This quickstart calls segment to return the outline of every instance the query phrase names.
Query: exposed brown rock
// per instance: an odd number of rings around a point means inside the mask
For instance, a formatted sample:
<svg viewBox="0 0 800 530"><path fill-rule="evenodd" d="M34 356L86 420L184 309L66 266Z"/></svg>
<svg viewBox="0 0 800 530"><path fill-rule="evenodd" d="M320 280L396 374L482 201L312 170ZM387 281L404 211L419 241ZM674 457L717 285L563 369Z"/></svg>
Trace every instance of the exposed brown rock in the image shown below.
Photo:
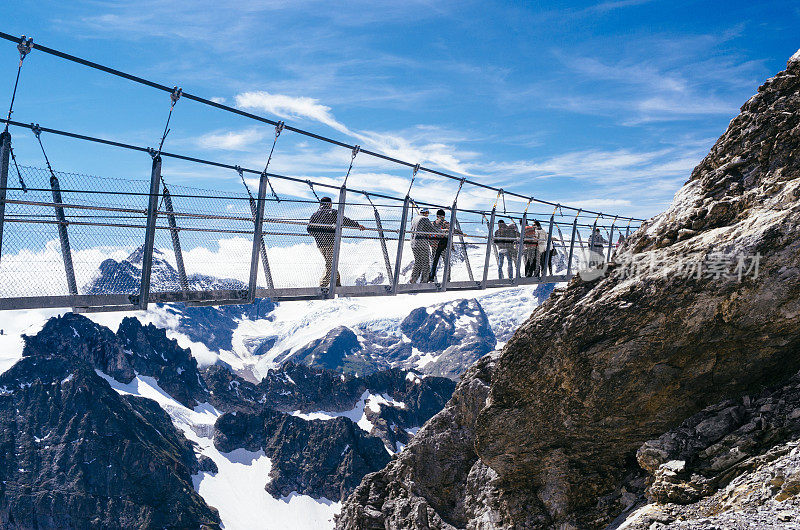
<svg viewBox="0 0 800 530"><path fill-rule="evenodd" d="M344 506L338 528L588 528L601 528L632 503L642 485L633 457L638 447L713 403L754 392L788 378L800 368L800 236L800 112L800 55L794 57L785 71L768 80L748 102L681 189L669 209L648 222L625 242L605 277L589 283L576 278L541 305L508 343L496 363L486 404L472 422L486 392L469 392L480 380L474 370L467 374L445 410L429 422L405 453L379 473L368 476ZM716 254L745 258L746 267L757 254L761 256L758 275L685 274L686 258L698 257L707 267ZM659 264L634 278L624 276L632 260L652 260ZM735 407L724 414L734 425L741 411ZM458 471L447 476L444 464L453 465ZM720 425L708 424L708 436Z"/></svg>

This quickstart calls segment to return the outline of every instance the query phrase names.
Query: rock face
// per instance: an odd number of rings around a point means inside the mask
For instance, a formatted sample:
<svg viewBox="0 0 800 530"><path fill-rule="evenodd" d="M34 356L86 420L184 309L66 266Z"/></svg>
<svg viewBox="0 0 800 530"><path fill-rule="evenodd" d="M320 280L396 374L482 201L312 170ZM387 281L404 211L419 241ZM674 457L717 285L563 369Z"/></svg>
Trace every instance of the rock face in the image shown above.
<svg viewBox="0 0 800 530"><path fill-rule="evenodd" d="M402 453L381 471L368 475L348 499L337 522L337 528L344 529L364 528L419 529L448 530L465 527L471 520L483 518L491 505L497 503L494 491L482 487L495 479L496 474L481 462L474 450L476 420L486 401L497 356L493 354L484 357L465 373L448 404L424 426Z"/></svg>
<svg viewBox="0 0 800 530"><path fill-rule="evenodd" d="M556 290L508 342L496 364L488 397L461 451L475 451L478 467L464 479L454 474L453 489L473 490L487 508L477 513L461 507L459 497L445 499L419 485L443 480L435 464L419 467L401 457L392 465L405 484L414 484L412 497L379 474L368 476L345 505L339 528L368 528L383 516L388 528L534 528L538 527L601 528L632 503L626 482L639 483L634 455L643 442L660 435L713 403L759 393L762 388L783 380L799 369L800 315L800 119L800 60L792 60L785 71L767 81L742 109L664 213L653 218L625 242L605 276L589 283L575 277L564 290ZM433 419L412 446L450 436L451 428L437 427ZM739 422L744 411L726 408L723 424ZM404 522L395 514L418 510ZM705 425L711 438L720 427Z"/></svg>
<svg viewBox="0 0 800 530"><path fill-rule="evenodd" d="M429 308L418 308L411 312L401 323L401 329L419 351L430 354L435 354L435 358L424 366L426 373L454 377L460 374L465 366L469 366L476 360L494 349L497 342L484 310L475 299L458 301Z"/></svg>
<svg viewBox="0 0 800 530"><path fill-rule="evenodd" d="M330 369L342 369L346 363L346 358L362 349L357 337L353 331L344 326L338 326L330 331L323 337L312 342L289 355L279 355L274 361L279 362L290 361L307 365Z"/></svg>
<svg viewBox="0 0 800 530"><path fill-rule="evenodd" d="M116 334L104 326L98 325L84 316L69 313L48 321L36 336L25 336L25 356L54 355L83 362L123 383L129 383L137 374L154 377L165 390L184 405L192 407L198 402L207 401L208 392L197 368L197 363L188 350L178 346L176 341L167 338L165 330L159 329L151 324L143 327L136 318L127 317L123 320Z"/></svg>
<svg viewBox="0 0 800 530"><path fill-rule="evenodd" d="M674 524L678 527L700 527L747 525L760 528L772 526L782 528L800 526L800 450L800 376L796 375L786 385L754 395L746 395L736 400L727 400L708 407L684 421L679 427L643 444L636 454L641 467L651 475L645 497L653 503L635 512L624 520L626 528L649 529L653 525Z"/></svg>
<svg viewBox="0 0 800 530"><path fill-rule="evenodd" d="M363 324L353 329L343 326L336 327L324 336L294 351L281 353L275 358L276 362L289 361L341 371L351 374L369 374L392 367L399 367L416 370L426 374L456 379L462 372L479 358L492 350L497 342L487 315L480 303L474 299L463 299L414 309L404 319L395 321L379 321Z"/></svg>
<svg viewBox="0 0 800 530"><path fill-rule="evenodd" d="M340 417L329 420L306 420L267 408L256 414L241 413L224 415L217 421L214 443L220 451L229 452L241 447L251 451L263 450L272 462L269 480L266 485L267 491L275 497L287 496L293 492L338 501L351 492L365 474L382 468L391 459L380 438L370 436L349 419Z"/></svg>
<svg viewBox="0 0 800 530"><path fill-rule="evenodd" d="M155 402L142 398L118 395L87 363L76 359L37 353L25 357L0 377L0 524L5 528L139 528L144 527L219 528L219 517L194 490L191 475L199 469L192 447L175 428L167 415Z"/></svg>

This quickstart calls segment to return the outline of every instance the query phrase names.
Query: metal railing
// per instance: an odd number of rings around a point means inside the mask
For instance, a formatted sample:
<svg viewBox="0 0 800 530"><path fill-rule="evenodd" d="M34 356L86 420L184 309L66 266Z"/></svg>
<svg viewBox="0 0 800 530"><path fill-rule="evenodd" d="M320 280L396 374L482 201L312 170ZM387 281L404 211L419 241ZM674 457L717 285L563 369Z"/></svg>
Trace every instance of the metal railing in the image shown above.
<svg viewBox="0 0 800 530"><path fill-rule="evenodd" d="M557 209L548 216L459 208L457 203L442 208L447 225L435 231L412 229L422 209L409 198L391 198L340 188L330 207L338 212L319 223L311 219L321 206L317 201L286 198L279 200L266 195L266 177L262 178L257 196L163 184L161 157L154 158L149 180L102 178L25 166L19 167L27 188L8 186L8 158L3 147L0 164L0 309L67 307L84 312L146 309L150 303L182 302L192 305L245 304L266 296L276 300L320 299L341 296L385 296L403 293L474 290L567 280L590 260L589 249L610 258L619 239L628 235L635 225L589 223L575 215L568 217ZM535 221L548 236L545 246L531 232ZM429 278L438 247L441 253L435 277ZM410 282L416 264L422 269L416 282ZM507 228L498 233L501 219Z"/></svg>

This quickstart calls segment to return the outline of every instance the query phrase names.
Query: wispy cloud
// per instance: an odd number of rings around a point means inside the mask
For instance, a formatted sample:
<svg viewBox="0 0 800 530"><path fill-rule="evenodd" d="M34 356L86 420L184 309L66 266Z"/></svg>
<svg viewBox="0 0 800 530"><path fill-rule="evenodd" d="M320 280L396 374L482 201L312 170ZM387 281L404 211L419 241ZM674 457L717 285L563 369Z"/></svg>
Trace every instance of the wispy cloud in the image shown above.
<svg viewBox="0 0 800 530"><path fill-rule="evenodd" d="M322 104L318 99L302 96L298 97L281 94L274 94L264 91L252 91L235 95L236 105L240 108L251 110L258 110L270 113L286 119L310 119L328 126L338 131L350 135L354 134L346 126L334 118L330 107Z"/></svg>
<svg viewBox="0 0 800 530"><path fill-rule="evenodd" d="M199 147L203 149L217 149L239 151L245 151L250 149L256 143L262 141L265 136L264 131L256 128L252 128L240 131L224 131L207 133L197 138L196 142Z"/></svg>

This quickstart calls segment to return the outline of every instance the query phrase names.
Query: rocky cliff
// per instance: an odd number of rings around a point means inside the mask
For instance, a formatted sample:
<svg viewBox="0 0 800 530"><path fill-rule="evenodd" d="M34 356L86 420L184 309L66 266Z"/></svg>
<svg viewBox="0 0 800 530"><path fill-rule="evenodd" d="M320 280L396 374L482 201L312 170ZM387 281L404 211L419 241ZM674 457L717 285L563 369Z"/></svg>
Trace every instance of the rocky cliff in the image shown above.
<svg viewBox="0 0 800 530"><path fill-rule="evenodd" d="M636 453L639 463L649 476L646 498L650 502L617 522L629 529L642 530L669 524L677 527L710 529L716 527L795 528L800 525L800 460L800 375L795 375L786 384L737 399L729 399L713 405L683 421L678 427L642 445Z"/></svg>
<svg viewBox="0 0 800 530"><path fill-rule="evenodd" d="M173 425L168 415L153 401L138 397L118 395L88 364L62 356L37 353L22 359L0 378L0 527L12 529L39 528L219 528L219 516L194 490L191 476L199 470L192 446Z"/></svg>
<svg viewBox="0 0 800 530"><path fill-rule="evenodd" d="M407 451L381 472L368 476L345 504L338 528L601 528L634 503L646 480L634 456L642 445L716 402L760 393L763 388L787 379L799 369L800 315L800 113L800 53L791 59L786 69L760 87L693 173L668 210L652 219L627 240L604 275L593 281L572 280L565 290L556 290L510 340L497 360L487 389L487 377L474 370L467 373L447 407L426 425Z"/></svg>
<svg viewBox="0 0 800 530"><path fill-rule="evenodd" d="M393 453L409 442L413 432L444 406L456 385L448 378L429 377L394 369L358 377L291 363L270 372L257 384L242 379L221 365L200 370L190 352L166 336L165 330L125 317L116 333L82 316L70 313L49 320L38 334L26 337L22 360L0 376L0 528L219 527L219 514L195 492L199 479L219 473L215 463L203 453L214 442L223 455L241 449L264 452L272 463L255 484L280 499L295 493L338 500L349 494L365 474L383 468Z"/></svg>

